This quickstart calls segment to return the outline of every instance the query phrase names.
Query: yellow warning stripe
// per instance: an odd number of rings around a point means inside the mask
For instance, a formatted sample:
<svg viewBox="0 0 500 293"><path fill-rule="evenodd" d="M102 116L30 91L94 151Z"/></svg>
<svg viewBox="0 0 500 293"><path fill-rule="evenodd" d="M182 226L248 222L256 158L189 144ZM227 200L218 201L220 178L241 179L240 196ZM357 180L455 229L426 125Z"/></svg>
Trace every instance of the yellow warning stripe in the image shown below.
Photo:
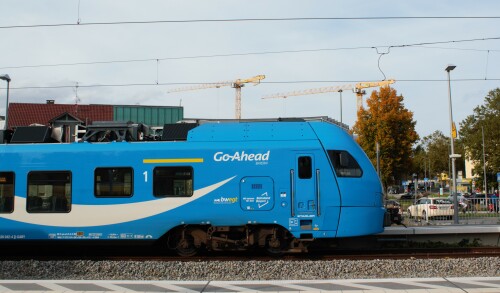
<svg viewBox="0 0 500 293"><path fill-rule="evenodd" d="M143 159L143 163L147 164L164 163L203 163L203 158L178 158L176 159Z"/></svg>

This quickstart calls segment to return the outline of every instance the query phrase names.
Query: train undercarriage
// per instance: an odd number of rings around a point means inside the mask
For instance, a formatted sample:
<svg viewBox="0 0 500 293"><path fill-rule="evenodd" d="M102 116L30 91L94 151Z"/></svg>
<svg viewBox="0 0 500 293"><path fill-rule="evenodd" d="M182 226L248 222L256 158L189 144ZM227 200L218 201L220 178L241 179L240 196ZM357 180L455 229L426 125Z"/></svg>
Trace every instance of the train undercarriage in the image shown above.
<svg viewBox="0 0 500 293"><path fill-rule="evenodd" d="M277 225L261 225L227 226L194 225L186 225L177 227L168 233L166 241L169 248L174 250L179 256L193 256L197 254L202 250L213 251L246 251L258 249L264 249L268 254L277 256L282 254L289 253L307 252L307 246L313 239L301 240L296 238L288 231L282 227Z"/></svg>

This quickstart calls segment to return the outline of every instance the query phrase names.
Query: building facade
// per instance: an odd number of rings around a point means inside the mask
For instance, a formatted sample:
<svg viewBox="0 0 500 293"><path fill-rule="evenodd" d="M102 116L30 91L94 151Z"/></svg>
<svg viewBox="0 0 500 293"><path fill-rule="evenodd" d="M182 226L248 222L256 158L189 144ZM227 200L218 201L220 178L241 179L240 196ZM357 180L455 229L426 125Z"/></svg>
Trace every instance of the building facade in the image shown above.
<svg viewBox="0 0 500 293"><path fill-rule="evenodd" d="M60 141L69 142L77 140L80 133L85 132L85 127L97 121L118 121L140 123L145 124L153 128L163 127L164 124L168 124L175 123L183 119L183 108L175 106L154 106L120 105L108 105L92 104L88 105L72 104L57 104L52 100L47 100L46 104L32 103L10 103L8 110L8 122L7 129L14 129L18 127L38 125L41 126L49 126L53 129L52 133L58 137L52 137Z"/></svg>

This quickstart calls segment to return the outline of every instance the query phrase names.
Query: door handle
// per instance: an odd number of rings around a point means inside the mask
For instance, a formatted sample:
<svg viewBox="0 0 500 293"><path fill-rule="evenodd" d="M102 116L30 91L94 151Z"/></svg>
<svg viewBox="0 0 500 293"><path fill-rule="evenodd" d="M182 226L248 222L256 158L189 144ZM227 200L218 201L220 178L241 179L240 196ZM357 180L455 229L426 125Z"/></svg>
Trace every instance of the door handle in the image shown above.
<svg viewBox="0 0 500 293"><path fill-rule="evenodd" d="M321 196L320 189L320 171L318 168L316 171L316 196L317 204L316 202L317 210L317 215L319 216L321 215L320 202L320 194Z"/></svg>

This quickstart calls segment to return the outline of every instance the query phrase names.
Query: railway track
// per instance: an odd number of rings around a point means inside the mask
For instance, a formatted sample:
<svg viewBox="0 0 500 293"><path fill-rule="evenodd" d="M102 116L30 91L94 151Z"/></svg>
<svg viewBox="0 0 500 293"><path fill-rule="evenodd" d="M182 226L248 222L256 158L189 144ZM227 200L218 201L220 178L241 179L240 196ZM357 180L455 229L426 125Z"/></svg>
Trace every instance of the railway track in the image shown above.
<svg viewBox="0 0 500 293"><path fill-rule="evenodd" d="M12 260L43 260L47 261L56 260L88 260L135 261L179 261L183 262L196 261L266 261L278 259L288 261L323 260L334 260L338 259L357 260L388 259L411 259L467 258L486 257L500 257L500 247L439 248L406 248L376 249L372 250L366 249L323 249L304 254L292 254L277 256L269 256L260 251L254 252L205 253L194 257L181 257L171 254L160 248L148 246L142 247L132 246L113 247L103 246L57 246L40 246L35 250L29 247L17 246L3 246L0 250L0 257L1 261Z"/></svg>

